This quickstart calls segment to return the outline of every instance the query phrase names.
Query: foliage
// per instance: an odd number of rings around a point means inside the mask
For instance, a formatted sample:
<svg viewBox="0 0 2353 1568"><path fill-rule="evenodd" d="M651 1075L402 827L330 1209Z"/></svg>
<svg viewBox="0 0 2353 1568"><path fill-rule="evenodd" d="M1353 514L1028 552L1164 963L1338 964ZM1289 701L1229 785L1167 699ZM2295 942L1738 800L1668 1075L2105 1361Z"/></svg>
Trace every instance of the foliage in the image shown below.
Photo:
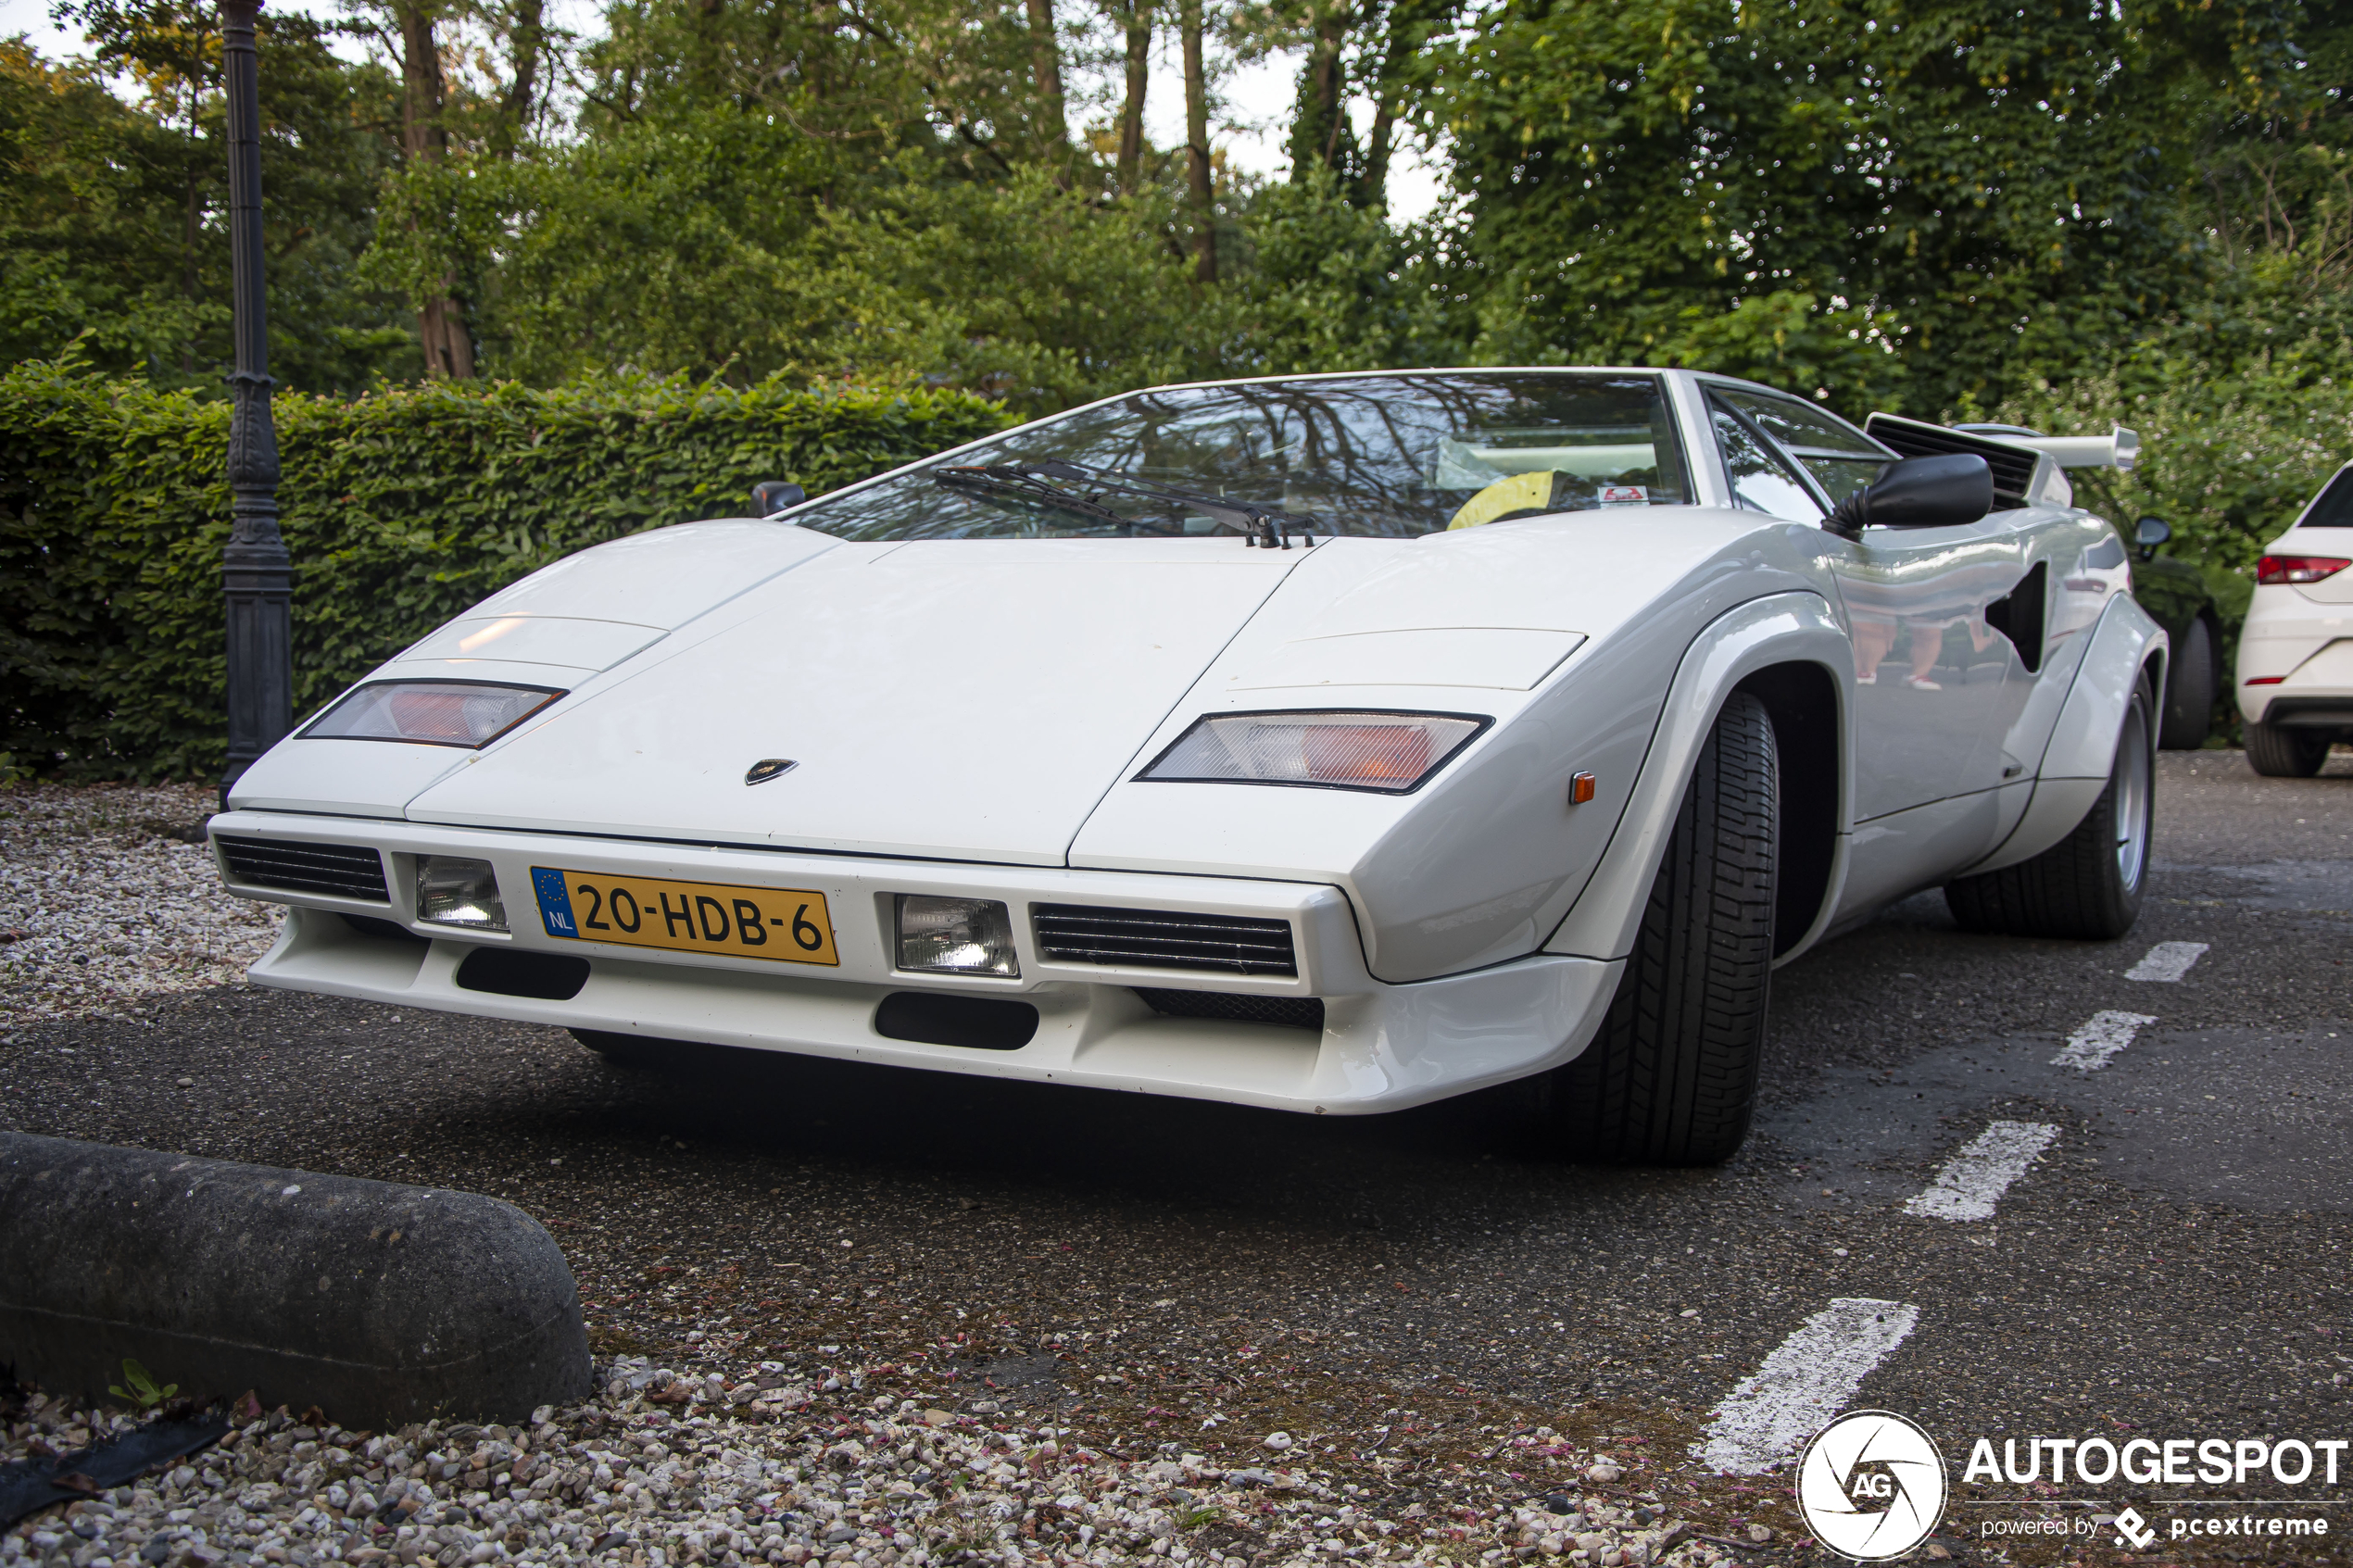
<svg viewBox="0 0 2353 1568"><path fill-rule="evenodd" d="M2243 601L2256 559L2353 452L2353 386L2342 370L2353 358L2353 342L2340 339L2299 342L2257 355L2242 367L2219 366L2189 351L2162 355L2136 390L2125 376L2112 371L2060 383L2040 380L1994 408L1994 418L2057 434L2104 434L2119 423L2137 432L2144 444L2133 471L2074 470L2077 498L2127 527L2141 515L2160 515L2175 531L2166 553L2204 563L2227 580L2222 591Z"/></svg>
<svg viewBox="0 0 2353 1568"><path fill-rule="evenodd" d="M1597 9L1554 0L1505 0L1495 18L1441 56L1433 114L1452 136L1471 253L1507 304L1490 326L1533 335L1581 362L1625 362L1680 352L1754 354L1755 333L1709 324L1760 307L1800 341L1822 346L1860 331L1894 349L1917 406L1997 397L2028 369L2073 371L2164 320L2202 288L2208 260L2178 195L2194 162L2182 109L2192 99L2231 105L2264 92L2286 68L2271 6L2255 0L2121 9L2003 0L1788 0L1758 6L1724 0L1637 0ZM1824 362L1812 346L1797 358L1843 374L1878 372L1884 363L1851 351ZM1831 402L1854 409L1865 401L1860 387L1831 383Z"/></svg>
<svg viewBox="0 0 2353 1568"><path fill-rule="evenodd" d="M19 40L0 40L0 361L53 357L77 338L89 363L113 370L138 370L160 383L214 386L230 354L225 124L216 9L189 0L93 0L70 12L96 49L91 64L50 65ZM383 70L344 63L328 50L327 30L307 18L267 12L258 24L273 367L282 379L308 388L357 388L380 372L398 373L414 363L398 298L354 285L350 265L371 237L374 192L388 157L375 125L390 112L391 86ZM105 86L106 71L126 71L141 94L138 103L120 102Z"/></svg>
<svg viewBox="0 0 2353 1568"><path fill-rule="evenodd" d="M798 390L773 381L740 390L689 380L613 376L542 391L504 383L389 389L349 402L303 395L279 398L283 524L296 568L293 617L296 709L308 714L371 666L493 590L568 552L645 528L737 511L756 481L786 477L817 494L1000 427L1006 416L982 399L949 391ZM222 762L220 555L230 522L225 404L32 363L0 375L0 680L6 694L5 749L19 765L72 777L152 779L216 775Z"/></svg>
<svg viewBox="0 0 2353 1568"><path fill-rule="evenodd" d="M545 0L350 0L342 33L374 39L379 63L354 67L327 47L338 29L271 9L261 31L273 369L296 387L350 393L422 372L417 310L487 373L546 389L724 383L742 395L833 384L959 390L1037 414L1161 380L1441 363L1651 363L1727 371L1796 389L1838 408L2171 425L2132 493L2089 498L2173 515L2178 556L2240 571L2265 522L2345 444L2343 384L2353 334L2353 0L1227 0L1206 15L1229 59L1300 51L1289 179L1263 185L1222 169L1207 220L1188 205L1182 157L1130 147L1093 112L1141 104L1084 88L1084 66L1142 62L1178 7L1120 0L600 0L601 26L581 40L546 23ZM217 395L228 320L217 15L195 0L51 0L97 51L92 66L59 65L0 40L0 348ZM1455 191L1436 219L1403 228L1384 216L1390 154L1409 137L1448 149ZM2227 429L2281 444L2234 462L2198 445ZM1203 220L1214 226L1215 283L1187 265ZM398 19L432 16L436 53L415 54Z"/></svg>
<svg viewBox="0 0 2353 1568"><path fill-rule="evenodd" d="M1353 205L1345 182L1330 169L1316 169L1301 181L1255 191L1238 222L1238 329L1227 355L1229 372L1286 373L1463 363L1472 325L1449 299L1453 275L1434 232L1428 228L1400 232L1377 209Z"/></svg>
<svg viewBox="0 0 2353 1568"><path fill-rule="evenodd" d="M107 1393L143 1411L152 1410L178 1393L178 1384L157 1386L144 1365L135 1360L126 1359L123 1362L124 1386L108 1386Z"/></svg>

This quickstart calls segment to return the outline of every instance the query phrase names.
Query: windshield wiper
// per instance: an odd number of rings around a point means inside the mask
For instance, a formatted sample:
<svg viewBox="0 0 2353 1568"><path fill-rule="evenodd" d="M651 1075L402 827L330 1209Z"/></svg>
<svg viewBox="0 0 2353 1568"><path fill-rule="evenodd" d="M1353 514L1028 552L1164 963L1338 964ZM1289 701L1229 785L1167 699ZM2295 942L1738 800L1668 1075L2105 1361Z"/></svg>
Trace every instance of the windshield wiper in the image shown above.
<svg viewBox="0 0 2353 1568"><path fill-rule="evenodd" d="M1287 549L1293 531L1302 534L1312 546L1315 517L1131 479L1114 472L1055 458L990 465L954 465L931 470L932 480L942 486L996 498L1024 500L1055 509L1132 526L1132 521L1101 503L1102 495L1118 495L1189 507L1243 533L1245 544ZM1088 494L1075 494L1050 482L1059 480L1088 486Z"/></svg>

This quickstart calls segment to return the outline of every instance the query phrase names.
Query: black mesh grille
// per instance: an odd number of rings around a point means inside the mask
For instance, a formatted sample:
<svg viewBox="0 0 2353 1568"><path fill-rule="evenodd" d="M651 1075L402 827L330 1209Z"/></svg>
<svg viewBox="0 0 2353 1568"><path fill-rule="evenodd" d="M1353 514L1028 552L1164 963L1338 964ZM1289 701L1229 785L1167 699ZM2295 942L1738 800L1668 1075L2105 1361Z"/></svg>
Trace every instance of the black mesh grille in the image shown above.
<svg viewBox="0 0 2353 1568"><path fill-rule="evenodd" d="M1273 997L1137 987L1137 994L1157 1012L1173 1016L1205 1018L1275 1024L1323 1031L1325 1005L1320 997Z"/></svg>
<svg viewBox="0 0 2353 1568"><path fill-rule="evenodd" d="M1983 457L1993 473L1996 510L2025 507L2027 494L2040 458L2035 451L1932 424L1874 412L1866 420L1865 432L1904 458L1965 453Z"/></svg>
<svg viewBox="0 0 2353 1568"><path fill-rule="evenodd" d="M268 840L214 835L232 879L240 884L389 903L381 853L373 847Z"/></svg>
<svg viewBox="0 0 2353 1568"><path fill-rule="evenodd" d="M1056 960L1235 973L1296 976L1297 967L1291 928L1287 921L1189 912L1040 904L1032 912L1040 954Z"/></svg>

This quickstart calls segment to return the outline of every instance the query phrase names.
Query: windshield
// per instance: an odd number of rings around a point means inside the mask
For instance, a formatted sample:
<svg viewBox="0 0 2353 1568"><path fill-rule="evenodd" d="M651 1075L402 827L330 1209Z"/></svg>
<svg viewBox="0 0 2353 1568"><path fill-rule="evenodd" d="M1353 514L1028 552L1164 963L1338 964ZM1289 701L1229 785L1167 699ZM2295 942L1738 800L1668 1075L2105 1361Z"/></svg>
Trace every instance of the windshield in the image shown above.
<svg viewBox="0 0 2353 1568"><path fill-rule="evenodd" d="M1167 536L1245 532L1238 508L1283 513L1313 533L1399 537L1554 511L1689 503L1684 457L1657 377L1523 371L1380 375L1146 391L1099 408L1015 429L977 447L795 510L792 522L851 539ZM1044 477L988 479L983 469L1042 464ZM1114 479L1166 494L1126 494ZM1088 470L1075 478L1060 463Z"/></svg>

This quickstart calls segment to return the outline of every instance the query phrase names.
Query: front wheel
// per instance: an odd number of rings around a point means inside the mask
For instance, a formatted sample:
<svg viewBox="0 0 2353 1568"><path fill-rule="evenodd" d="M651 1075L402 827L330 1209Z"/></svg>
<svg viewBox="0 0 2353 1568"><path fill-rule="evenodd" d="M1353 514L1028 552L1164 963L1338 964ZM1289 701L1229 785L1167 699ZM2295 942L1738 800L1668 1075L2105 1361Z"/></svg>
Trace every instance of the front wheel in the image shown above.
<svg viewBox="0 0 2353 1568"><path fill-rule="evenodd" d="M2324 766L2332 745L2328 731L2291 729L2261 722L2249 722L2244 726L2247 761L2258 774L2271 777L2312 777Z"/></svg>
<svg viewBox="0 0 2353 1568"><path fill-rule="evenodd" d="M2125 935L2135 922L2145 882L2153 822L2153 696L2145 675L2136 684L2120 727L2109 781L2084 820L2065 838L2038 856L2012 866L1952 882L1944 889L1948 906L1961 928L1976 933L2108 941Z"/></svg>
<svg viewBox="0 0 2353 1568"><path fill-rule="evenodd" d="M1774 725L1760 701L1736 692L1719 714L1683 797L1629 960L1601 1031L1583 1054L1550 1075L1541 1087L1561 1153L1573 1157L1675 1166L1718 1163L1739 1149L1750 1126L1761 1058L1774 936L1779 769Z"/></svg>

